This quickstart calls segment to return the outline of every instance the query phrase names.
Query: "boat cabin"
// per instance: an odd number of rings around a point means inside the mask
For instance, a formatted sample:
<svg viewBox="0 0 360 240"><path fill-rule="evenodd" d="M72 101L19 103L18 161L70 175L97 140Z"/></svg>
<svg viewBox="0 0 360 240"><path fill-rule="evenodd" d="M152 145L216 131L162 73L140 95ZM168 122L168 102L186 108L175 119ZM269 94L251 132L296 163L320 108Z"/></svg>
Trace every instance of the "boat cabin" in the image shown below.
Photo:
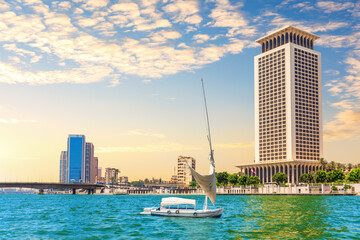
<svg viewBox="0 0 360 240"><path fill-rule="evenodd" d="M195 209L196 207L196 200L191 199L187 199L174 197L170 197L168 198L163 198L161 204L161 208L166 209Z"/></svg>

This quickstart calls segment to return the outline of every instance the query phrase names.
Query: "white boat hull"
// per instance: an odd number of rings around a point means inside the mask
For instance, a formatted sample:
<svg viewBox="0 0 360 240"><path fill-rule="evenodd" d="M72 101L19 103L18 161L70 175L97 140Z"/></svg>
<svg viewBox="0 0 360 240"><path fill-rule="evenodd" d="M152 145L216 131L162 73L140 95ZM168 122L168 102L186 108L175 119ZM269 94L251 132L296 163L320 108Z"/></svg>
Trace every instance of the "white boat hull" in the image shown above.
<svg viewBox="0 0 360 240"><path fill-rule="evenodd" d="M154 208L150 209L145 207L144 212L140 213L154 216L171 217L182 217L201 218L212 217L216 218L217 217L221 217L221 216L223 212L223 208L215 209L198 210L190 209L178 209Z"/></svg>

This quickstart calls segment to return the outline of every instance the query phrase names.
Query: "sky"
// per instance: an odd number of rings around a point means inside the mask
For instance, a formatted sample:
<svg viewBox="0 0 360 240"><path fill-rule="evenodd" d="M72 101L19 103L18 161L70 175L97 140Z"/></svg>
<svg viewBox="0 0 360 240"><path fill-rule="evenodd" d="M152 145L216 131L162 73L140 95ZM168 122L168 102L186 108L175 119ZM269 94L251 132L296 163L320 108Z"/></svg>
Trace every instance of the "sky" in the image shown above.
<svg viewBox="0 0 360 240"><path fill-rule="evenodd" d="M262 51L255 40L277 29L290 25L312 33L320 37L315 43L314 49L322 54L324 156L326 160L347 163L360 163L360 1L286 1L252 0L237 1L225 0L141 0L137 1L115 0L84 0L62 1L20 0L0 0L0 181L58 181L60 152L66 149L68 134L85 134L87 142L93 142L100 168L115 167L131 180L150 178L171 179L179 155L195 157L197 161L197 170L207 174L209 166L204 109L200 79L204 78L217 171L237 172L236 165L254 162L254 57Z"/></svg>

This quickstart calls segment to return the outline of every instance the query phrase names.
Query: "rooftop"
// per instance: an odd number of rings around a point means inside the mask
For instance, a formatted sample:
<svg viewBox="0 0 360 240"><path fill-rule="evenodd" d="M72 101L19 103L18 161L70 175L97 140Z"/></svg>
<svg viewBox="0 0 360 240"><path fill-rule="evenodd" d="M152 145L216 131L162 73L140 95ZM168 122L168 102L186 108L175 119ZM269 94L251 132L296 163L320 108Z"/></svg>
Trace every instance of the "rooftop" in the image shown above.
<svg viewBox="0 0 360 240"><path fill-rule="evenodd" d="M278 36L284 33L295 33L313 40L314 41L320 37L315 35L299 29L292 26L288 25L269 34L256 40L257 43L261 44L267 40Z"/></svg>

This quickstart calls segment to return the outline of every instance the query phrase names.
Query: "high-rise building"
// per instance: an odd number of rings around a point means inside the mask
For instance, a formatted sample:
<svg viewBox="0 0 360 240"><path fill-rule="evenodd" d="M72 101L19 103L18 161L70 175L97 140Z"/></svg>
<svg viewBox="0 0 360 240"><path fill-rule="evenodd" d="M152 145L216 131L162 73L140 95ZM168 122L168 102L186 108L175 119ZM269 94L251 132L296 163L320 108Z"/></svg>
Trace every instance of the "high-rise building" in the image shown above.
<svg viewBox="0 0 360 240"><path fill-rule="evenodd" d="M96 183L96 178L98 174L98 157L93 157L93 160L91 164L90 178L90 182L92 183Z"/></svg>
<svg viewBox="0 0 360 240"><path fill-rule="evenodd" d="M60 169L59 182L62 183L67 183L68 181L67 177L68 175L68 164L67 155L67 151L61 151L60 160Z"/></svg>
<svg viewBox="0 0 360 240"><path fill-rule="evenodd" d="M94 146L92 143L88 142L86 142L85 159L85 183L90 183L91 181L91 176L92 166L94 163Z"/></svg>
<svg viewBox="0 0 360 240"><path fill-rule="evenodd" d="M315 41L319 37L291 26L286 26L255 41L261 45L262 53L256 56L254 60L255 74L255 163L238 166L243 174L259 176L263 183L272 182L272 176L279 171L287 174L289 182L294 183L299 181L299 176L304 173L308 173L320 169L319 160L322 156L322 142L321 77L321 56L319 52L313 50Z"/></svg>
<svg viewBox="0 0 360 240"><path fill-rule="evenodd" d="M83 135L69 135L68 140L67 149L68 165L69 163L68 169L69 167L68 174L68 181L69 183L76 182L85 182L85 136Z"/></svg>
<svg viewBox="0 0 360 240"><path fill-rule="evenodd" d="M102 167L98 167L97 177L98 175L98 177L102 177Z"/></svg>
<svg viewBox="0 0 360 240"><path fill-rule="evenodd" d="M188 169L186 162L189 162L190 166L194 169L196 168L196 161L194 158L190 157L183 156L179 156L178 158L177 173L177 184L181 186L189 186L190 182L193 181L194 181L194 179L191 174L191 173Z"/></svg>

